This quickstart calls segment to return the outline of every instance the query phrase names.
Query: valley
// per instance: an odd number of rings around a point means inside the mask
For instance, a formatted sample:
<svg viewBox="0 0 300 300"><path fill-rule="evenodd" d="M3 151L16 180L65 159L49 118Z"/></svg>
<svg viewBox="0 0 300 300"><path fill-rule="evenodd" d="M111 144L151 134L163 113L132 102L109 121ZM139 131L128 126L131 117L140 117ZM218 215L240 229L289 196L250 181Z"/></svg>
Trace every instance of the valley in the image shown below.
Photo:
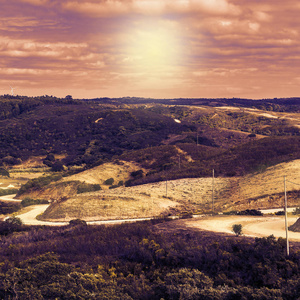
<svg viewBox="0 0 300 300"><path fill-rule="evenodd" d="M218 213L251 209L277 208L283 206L283 180L286 175L290 206L297 206L300 174L299 113L296 99L265 101L254 101L238 99L217 99L209 102L204 99L191 100L175 99L168 102L157 100L157 104L150 99L120 99L83 101L40 98L29 100L4 101L6 109L13 108L11 116L2 118L8 129L12 120L15 126L23 122L23 132L30 128L34 131L44 128L45 132L39 134L42 147L52 140L52 153L41 155L43 151L36 147L29 156L29 148L37 145L32 134L25 133L26 141L22 151L17 141L23 136L14 136L15 146L10 149L9 143L2 150L7 149L9 156L2 156L2 164L11 176L2 179L2 191L11 186L19 190L17 199L38 199L49 202L50 206L39 218L45 221L68 221L78 218L88 221L130 218L156 217L169 215ZM6 139L2 131L2 146ZM47 116L44 112L43 105L47 106ZM16 145L20 149L18 154L14 149ZM80 140L81 146L75 146ZM213 169L215 178L211 178Z"/></svg>
<svg viewBox="0 0 300 300"><path fill-rule="evenodd" d="M47 96L31 98L5 96L0 101L0 299L128 299L214 299L218 300L241 299L297 299L299 287L300 253L299 211L300 181L300 98L251 100L245 99L158 99L133 98L63 99ZM287 220L290 246L288 255L285 237L285 219L282 212L286 192L288 208ZM232 230L237 224L243 231L238 235Z"/></svg>

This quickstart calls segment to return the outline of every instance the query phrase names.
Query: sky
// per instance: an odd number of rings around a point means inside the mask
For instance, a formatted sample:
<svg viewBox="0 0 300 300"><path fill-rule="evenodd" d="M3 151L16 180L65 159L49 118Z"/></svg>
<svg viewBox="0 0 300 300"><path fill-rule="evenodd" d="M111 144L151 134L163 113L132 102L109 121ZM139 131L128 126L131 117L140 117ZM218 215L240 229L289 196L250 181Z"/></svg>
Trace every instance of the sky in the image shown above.
<svg viewBox="0 0 300 300"><path fill-rule="evenodd" d="M184 98L230 98L234 97L256 99L267 98L296 97L300 96L300 17L300 2L296 0L108 0L0 0L0 94L8 94L33 96L50 95L61 97L71 95L75 98L119 97Z"/></svg>

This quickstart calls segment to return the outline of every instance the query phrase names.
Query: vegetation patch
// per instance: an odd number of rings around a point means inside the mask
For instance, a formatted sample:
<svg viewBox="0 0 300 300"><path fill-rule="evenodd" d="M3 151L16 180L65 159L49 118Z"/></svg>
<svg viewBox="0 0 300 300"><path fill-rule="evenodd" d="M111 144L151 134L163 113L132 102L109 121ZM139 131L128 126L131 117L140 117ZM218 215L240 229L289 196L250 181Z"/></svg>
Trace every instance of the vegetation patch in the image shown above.
<svg viewBox="0 0 300 300"><path fill-rule="evenodd" d="M98 191L101 190L101 186L98 184L89 184L84 182L80 182L78 186L77 187L77 194L85 193L90 192Z"/></svg>
<svg viewBox="0 0 300 300"><path fill-rule="evenodd" d="M27 197L25 198L21 201L21 206L24 207L31 206L31 205L48 204L49 202L47 200L43 199L34 199Z"/></svg>
<svg viewBox="0 0 300 300"><path fill-rule="evenodd" d="M62 179L62 175L60 174L54 174L52 175L40 177L33 179L29 180L26 184L22 185L17 195L17 197L29 191L30 190L37 190L50 184L50 183L58 181L58 180Z"/></svg>
<svg viewBox="0 0 300 300"><path fill-rule="evenodd" d="M16 298L21 299L69 299L122 299L126 300L153 299L213 299L217 300L240 299L250 300L257 299L281 299L286 300L297 299L300 285L299 277L300 259L297 245L291 248L290 257L285 256L285 241L281 239L276 240L273 236L254 239L239 237L231 238L206 232L174 230L162 232L158 229L167 226L172 223L157 219L150 222L142 222L135 224L125 224L113 226L83 226L79 225L57 228L45 227L31 228L16 224L0 224L0 227L10 225L11 229L2 236L0 252L0 276L4 284L0 284L0 295L5 300ZM12 233L18 231L17 235Z"/></svg>

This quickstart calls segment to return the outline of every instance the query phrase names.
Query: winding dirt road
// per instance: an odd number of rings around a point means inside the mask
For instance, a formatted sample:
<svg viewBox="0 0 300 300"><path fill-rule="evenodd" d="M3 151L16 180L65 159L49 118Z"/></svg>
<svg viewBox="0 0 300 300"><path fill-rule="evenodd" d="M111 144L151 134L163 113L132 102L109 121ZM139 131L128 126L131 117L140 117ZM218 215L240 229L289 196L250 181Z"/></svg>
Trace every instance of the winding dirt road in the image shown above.
<svg viewBox="0 0 300 300"><path fill-rule="evenodd" d="M214 216L212 217L197 217L193 219L184 220L185 226L197 228L210 231L228 233L233 234L232 229L232 225L237 224L241 224L243 227L243 235L257 237L265 237L273 234L277 239L278 237L286 238L285 224L285 220L284 216L263 216L259 217L253 216ZM30 207L30 211L17 215L25 225L44 225L57 226L68 225L70 222L54 222L40 221L35 218L42 213L48 208L49 204L43 205L35 205ZM151 219L149 218L145 218L143 219L128 219L120 220L100 221L86 222L89 224L116 224L126 222L132 222ZM300 232L296 232L288 231L289 240L300 241ZM13 195L0 197L1 201L21 201L13 198L14 194ZM288 216L288 226L294 224L299 217Z"/></svg>

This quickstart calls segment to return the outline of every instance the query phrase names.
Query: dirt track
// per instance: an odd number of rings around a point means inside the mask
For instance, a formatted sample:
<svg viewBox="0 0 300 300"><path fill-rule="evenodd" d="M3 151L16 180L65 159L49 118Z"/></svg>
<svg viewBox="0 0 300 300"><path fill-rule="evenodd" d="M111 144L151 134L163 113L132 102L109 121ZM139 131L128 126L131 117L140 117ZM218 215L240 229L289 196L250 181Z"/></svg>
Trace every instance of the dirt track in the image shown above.
<svg viewBox="0 0 300 300"><path fill-rule="evenodd" d="M245 236L264 237L272 235L272 234L277 238L281 237L284 238L286 237L285 225L285 221L284 216L265 216L261 217L243 216L217 216L213 217L206 217L199 219L195 219L184 222L187 227L195 227L204 230L229 233L233 234L232 229L232 224L241 224L243 227L243 233ZM288 236L290 240L300 241L300 232L296 233L297 232L288 231ZM294 224L299 217L288 217L288 226Z"/></svg>
<svg viewBox="0 0 300 300"><path fill-rule="evenodd" d="M243 228L243 235L247 236L262 237L273 235L277 238L281 237L286 238L285 225L285 220L283 216L265 216L261 217L243 216L216 216L214 217L206 217L189 220L183 220L185 226L198 228L204 230L229 233L233 234L232 229L232 224L242 224ZM32 210L19 216L25 224L32 225L65 225L69 222L46 222L37 220L36 216L44 211L49 205L38 205L32 206ZM300 232L297 233L289 231L288 234L289 239L293 241L300 241ZM298 217L288 217L288 224L289 226L295 223ZM122 220L108 221L112 223L121 223L127 221L138 221L133 219L131 220ZM103 224L107 221L99 221L100 222L88 222L92 224Z"/></svg>

